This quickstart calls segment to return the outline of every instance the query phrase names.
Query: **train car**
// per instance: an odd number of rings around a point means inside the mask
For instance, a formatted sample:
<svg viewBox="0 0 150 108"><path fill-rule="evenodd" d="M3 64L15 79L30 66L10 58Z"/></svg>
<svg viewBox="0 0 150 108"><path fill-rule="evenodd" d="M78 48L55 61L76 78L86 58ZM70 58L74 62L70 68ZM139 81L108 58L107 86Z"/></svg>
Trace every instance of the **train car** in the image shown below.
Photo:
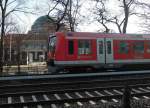
<svg viewBox="0 0 150 108"><path fill-rule="evenodd" d="M47 56L48 70L53 73L54 73L60 69L70 69L84 67L91 67L96 69L101 68L114 68L121 67L126 65L143 64L149 64L150 62L150 35L127 34L106 34L98 33L78 32L70 32L66 33L60 32L58 32L54 35L49 37L48 58Z"/></svg>

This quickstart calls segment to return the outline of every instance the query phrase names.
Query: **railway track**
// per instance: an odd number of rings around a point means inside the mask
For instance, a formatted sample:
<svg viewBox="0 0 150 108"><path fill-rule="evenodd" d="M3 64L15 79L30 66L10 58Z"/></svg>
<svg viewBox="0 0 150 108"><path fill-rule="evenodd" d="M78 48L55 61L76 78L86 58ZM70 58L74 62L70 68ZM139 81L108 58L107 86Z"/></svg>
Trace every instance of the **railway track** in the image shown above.
<svg viewBox="0 0 150 108"><path fill-rule="evenodd" d="M67 107L71 107L72 105L73 104L77 106L83 106L85 103L91 105L98 105L102 104L109 105L121 105L122 96L123 96L124 87L120 86L115 86L117 87L98 88L92 88L72 89L67 89L51 91L44 91L28 92L12 93L8 93L0 94L0 107L9 108L7 107L16 108L35 108L33 107L40 108L48 108L46 107L59 108L60 106ZM145 100L149 100L150 98L150 84L146 84L148 85L143 85L129 86L132 88L131 91L132 100L136 101Z"/></svg>
<svg viewBox="0 0 150 108"><path fill-rule="evenodd" d="M143 77L141 78L134 78L112 79L107 80L105 79L99 79L83 80L76 80L78 79L73 80L63 81L64 79L54 82L54 81L37 81L33 81L33 83L31 83L31 81L23 83L24 82L17 82L12 80L12 83L9 84L7 83L0 86L0 94L3 93L9 93L22 92L39 91L54 90L71 88L73 89L80 88L85 88L102 87L116 86L125 85L131 85L142 84L146 84L150 83L150 77Z"/></svg>
<svg viewBox="0 0 150 108"><path fill-rule="evenodd" d="M63 88L84 88L99 87L114 86L118 86L128 84L132 85L137 84L143 84L150 83L150 73L147 71L146 71L141 74L142 72L135 72L132 73L128 72L129 74L113 72L111 73L99 73L81 74L76 74L58 75L43 75L29 76L25 76L1 77L0 80L0 93L18 92L23 91L30 91L43 90L47 90L52 89L50 90L55 90ZM137 73L141 73L139 74Z"/></svg>
<svg viewBox="0 0 150 108"><path fill-rule="evenodd" d="M113 74L108 73L104 74L105 73L101 73L101 77L95 74L86 74L86 76L82 75L66 75L68 76L61 75L57 76L57 75L46 76L48 75L40 76L32 76L6 77L2 77L0 80L0 93L0 108L49 108L74 107L82 107L89 108L101 106L108 106L110 105L118 107L122 105L122 100L124 89L124 85L128 84L131 88L131 93L132 99L133 101L142 102L150 102L150 79L148 71L147 71L143 74L133 73L125 76L125 73L121 73L116 76L117 73L111 73ZM124 75L124 77L121 77L121 75ZM1 84L5 81L7 81L3 84ZM139 107L134 107L137 108Z"/></svg>
<svg viewBox="0 0 150 108"><path fill-rule="evenodd" d="M150 77L150 70L145 70L143 71L125 71L111 72L107 72L103 71L105 72L95 73L85 73L73 74L69 74L53 75L46 74L42 75L24 75L8 76L0 76L0 82L1 86L4 82L5 86L6 84L10 84L10 81L12 84L12 81L27 83L40 82L46 82L50 81L50 82L54 81L52 82L58 82L56 81L60 82L60 79L64 81L73 80L71 81L78 80L85 80L83 81L88 80L97 79L101 80L118 79L136 78Z"/></svg>

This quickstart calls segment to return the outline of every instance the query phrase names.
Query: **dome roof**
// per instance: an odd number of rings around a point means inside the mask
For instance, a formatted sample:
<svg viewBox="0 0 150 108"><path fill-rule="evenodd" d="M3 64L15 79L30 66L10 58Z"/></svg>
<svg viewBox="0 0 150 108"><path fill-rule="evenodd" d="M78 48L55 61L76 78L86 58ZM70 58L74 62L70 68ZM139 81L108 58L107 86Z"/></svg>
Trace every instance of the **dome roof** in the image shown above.
<svg viewBox="0 0 150 108"><path fill-rule="evenodd" d="M54 19L53 19L47 15L43 16L42 16L37 19L34 23L33 26L40 25L47 23L54 23L55 22Z"/></svg>
<svg viewBox="0 0 150 108"><path fill-rule="evenodd" d="M49 15L46 15L42 16L37 19L36 20L33 24L31 28L31 31L36 32L42 32L45 27L45 25L51 25L55 23L55 20L48 16Z"/></svg>

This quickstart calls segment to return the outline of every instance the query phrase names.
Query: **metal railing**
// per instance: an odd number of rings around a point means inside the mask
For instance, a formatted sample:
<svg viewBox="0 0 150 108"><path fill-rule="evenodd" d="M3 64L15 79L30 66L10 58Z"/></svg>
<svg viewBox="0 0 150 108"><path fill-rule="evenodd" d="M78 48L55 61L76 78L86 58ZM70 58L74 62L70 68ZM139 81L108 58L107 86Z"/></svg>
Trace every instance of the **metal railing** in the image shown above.
<svg viewBox="0 0 150 108"><path fill-rule="evenodd" d="M47 73L47 66L45 65L20 65L20 71L18 71L18 66L14 65L11 66L10 64L9 66L5 66L3 67L3 71L2 75L15 75L19 74L17 75L21 74L19 75L33 74L43 74Z"/></svg>

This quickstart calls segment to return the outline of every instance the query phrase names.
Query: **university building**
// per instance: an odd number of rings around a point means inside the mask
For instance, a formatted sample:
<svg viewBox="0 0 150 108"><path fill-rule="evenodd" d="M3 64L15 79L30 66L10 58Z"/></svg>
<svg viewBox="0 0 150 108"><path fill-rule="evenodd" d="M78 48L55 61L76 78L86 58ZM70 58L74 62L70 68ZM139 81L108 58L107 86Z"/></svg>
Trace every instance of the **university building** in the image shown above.
<svg viewBox="0 0 150 108"><path fill-rule="evenodd" d="M46 56L48 41L48 37L49 35L54 33L55 31L56 25L55 21L47 16L41 16L36 20L32 26L30 31L26 34L9 34L4 37L4 58L5 64L11 63L12 64L17 64L18 56L19 54L20 56L20 63L23 64L30 64L39 62L43 62L46 60ZM63 24L59 30L60 31L68 31L67 27L64 25Z"/></svg>

